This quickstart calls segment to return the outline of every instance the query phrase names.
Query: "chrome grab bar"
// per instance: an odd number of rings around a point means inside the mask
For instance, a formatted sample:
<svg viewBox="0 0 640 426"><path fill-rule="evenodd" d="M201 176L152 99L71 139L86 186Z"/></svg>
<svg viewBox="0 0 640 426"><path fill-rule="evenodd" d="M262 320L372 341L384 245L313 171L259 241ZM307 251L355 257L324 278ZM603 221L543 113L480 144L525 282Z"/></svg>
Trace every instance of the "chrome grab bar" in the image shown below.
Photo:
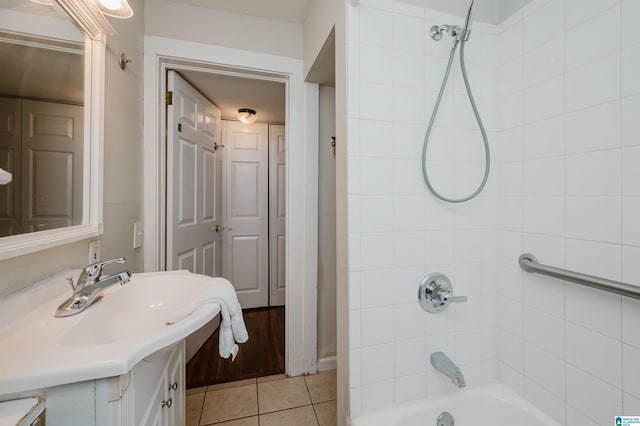
<svg viewBox="0 0 640 426"><path fill-rule="evenodd" d="M531 273L538 273L556 278L573 282L582 285L636 299L640 299L640 286L633 285L617 281L567 270L547 265L540 264L535 256L529 253L524 253L519 258L519 265L525 271Z"/></svg>

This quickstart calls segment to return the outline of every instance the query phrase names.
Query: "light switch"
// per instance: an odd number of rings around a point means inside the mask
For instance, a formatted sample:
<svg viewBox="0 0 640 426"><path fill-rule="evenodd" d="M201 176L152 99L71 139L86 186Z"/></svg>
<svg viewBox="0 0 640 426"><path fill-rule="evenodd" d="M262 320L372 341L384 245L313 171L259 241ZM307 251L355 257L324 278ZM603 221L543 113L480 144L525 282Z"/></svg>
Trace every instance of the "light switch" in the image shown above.
<svg viewBox="0 0 640 426"><path fill-rule="evenodd" d="M134 223L133 240L133 248L135 249L141 247L143 243L143 223L139 221Z"/></svg>

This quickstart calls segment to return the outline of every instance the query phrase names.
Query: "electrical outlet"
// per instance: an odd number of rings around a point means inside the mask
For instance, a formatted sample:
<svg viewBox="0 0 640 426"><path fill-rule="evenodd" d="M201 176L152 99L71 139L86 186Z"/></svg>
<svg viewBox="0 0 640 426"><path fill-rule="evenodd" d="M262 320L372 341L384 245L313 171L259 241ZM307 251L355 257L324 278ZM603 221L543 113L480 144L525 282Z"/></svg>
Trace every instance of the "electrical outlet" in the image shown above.
<svg viewBox="0 0 640 426"><path fill-rule="evenodd" d="M142 222L135 222L134 224L133 235L133 248L135 249L141 247L143 243L143 226Z"/></svg>
<svg viewBox="0 0 640 426"><path fill-rule="evenodd" d="M94 263L100 260L101 256L101 240L95 240L89 242L89 264Z"/></svg>

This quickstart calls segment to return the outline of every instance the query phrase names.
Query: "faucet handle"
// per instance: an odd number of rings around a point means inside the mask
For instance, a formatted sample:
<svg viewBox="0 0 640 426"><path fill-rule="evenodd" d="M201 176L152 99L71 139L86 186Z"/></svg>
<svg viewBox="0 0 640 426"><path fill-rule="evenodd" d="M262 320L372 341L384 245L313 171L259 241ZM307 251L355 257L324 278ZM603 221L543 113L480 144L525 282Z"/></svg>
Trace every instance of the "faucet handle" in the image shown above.
<svg viewBox="0 0 640 426"><path fill-rule="evenodd" d="M454 296L447 292L440 296L441 301L446 304L449 303L463 303L468 301L466 300L468 300L466 296Z"/></svg>
<svg viewBox="0 0 640 426"><path fill-rule="evenodd" d="M452 296L453 291L451 281L443 274L435 272L428 275L423 279L420 285L418 294L420 304L425 311L432 313L438 313L445 309L451 303L462 303L467 301L467 296Z"/></svg>
<svg viewBox="0 0 640 426"><path fill-rule="evenodd" d="M116 263L121 264L125 263L126 260L123 256L118 258L108 259L108 260L96 262L86 266L84 270L87 275L92 278L99 278L102 274L103 268L107 265Z"/></svg>

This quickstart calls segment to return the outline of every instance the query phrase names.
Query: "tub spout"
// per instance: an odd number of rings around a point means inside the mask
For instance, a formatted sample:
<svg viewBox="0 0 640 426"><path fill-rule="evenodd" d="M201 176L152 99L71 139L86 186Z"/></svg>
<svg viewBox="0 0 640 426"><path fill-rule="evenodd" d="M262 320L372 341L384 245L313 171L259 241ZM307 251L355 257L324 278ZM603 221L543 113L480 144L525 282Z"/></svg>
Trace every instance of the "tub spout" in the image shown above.
<svg viewBox="0 0 640 426"><path fill-rule="evenodd" d="M433 352L430 357L431 362L432 366L450 378L452 382L456 387L461 388L465 387L466 385L464 377L459 367L450 359L442 352Z"/></svg>

